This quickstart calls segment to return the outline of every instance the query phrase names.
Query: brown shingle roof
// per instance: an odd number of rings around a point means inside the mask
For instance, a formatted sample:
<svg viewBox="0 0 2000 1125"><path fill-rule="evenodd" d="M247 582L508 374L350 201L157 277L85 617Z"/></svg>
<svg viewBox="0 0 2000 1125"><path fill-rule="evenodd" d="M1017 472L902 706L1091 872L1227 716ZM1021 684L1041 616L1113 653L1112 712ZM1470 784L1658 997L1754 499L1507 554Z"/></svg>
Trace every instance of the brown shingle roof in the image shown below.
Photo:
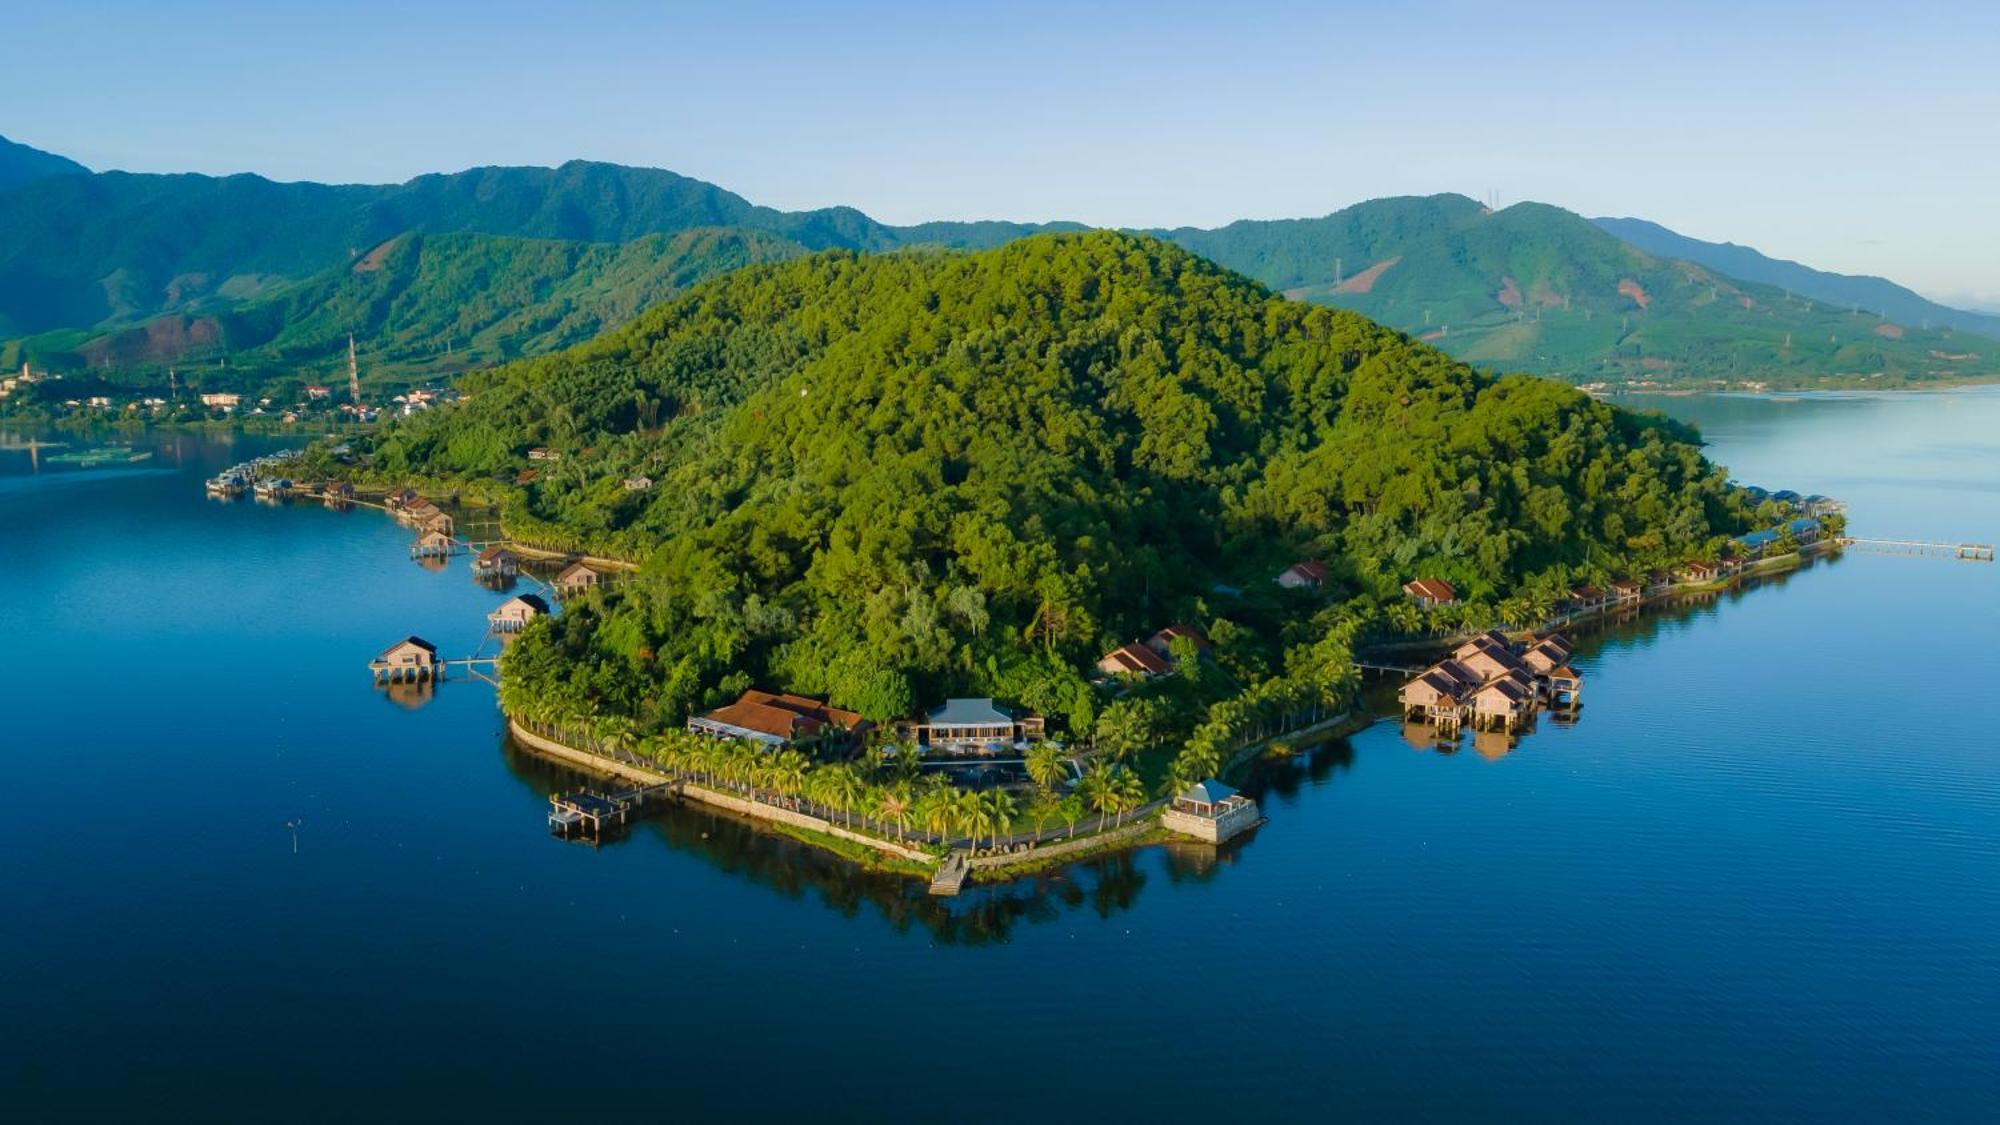
<svg viewBox="0 0 2000 1125"><path fill-rule="evenodd" d="M1419 578L1407 582L1403 588L1405 593L1415 598L1427 598L1440 601L1456 601L1456 589L1445 580L1432 578Z"/></svg>
<svg viewBox="0 0 2000 1125"><path fill-rule="evenodd" d="M1164 675L1172 669L1164 658L1152 649L1142 644L1132 643L1118 647L1099 661L1100 669L1117 674L1144 675Z"/></svg>

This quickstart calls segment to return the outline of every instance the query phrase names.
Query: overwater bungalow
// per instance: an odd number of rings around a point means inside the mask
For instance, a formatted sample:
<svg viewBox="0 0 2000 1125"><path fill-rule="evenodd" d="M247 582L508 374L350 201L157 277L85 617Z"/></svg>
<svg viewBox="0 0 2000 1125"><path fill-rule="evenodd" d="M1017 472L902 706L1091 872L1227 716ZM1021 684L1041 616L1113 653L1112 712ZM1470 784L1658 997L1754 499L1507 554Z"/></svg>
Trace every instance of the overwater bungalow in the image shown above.
<svg viewBox="0 0 2000 1125"><path fill-rule="evenodd" d="M455 530L455 522L451 515L440 510L434 510L422 518L419 526L426 531L440 531L447 535L453 534Z"/></svg>
<svg viewBox="0 0 2000 1125"><path fill-rule="evenodd" d="M519 558L512 551L501 545L494 545L481 550L472 561L472 569L476 578L485 579L498 579L515 577L519 571Z"/></svg>
<svg viewBox="0 0 2000 1125"><path fill-rule="evenodd" d="M1481 681L1497 676L1519 671L1526 672L1526 666L1510 646L1494 640L1491 636L1482 633L1461 645L1453 652L1453 661L1469 669Z"/></svg>
<svg viewBox="0 0 2000 1125"><path fill-rule="evenodd" d="M1579 703L1583 682L1581 675L1566 664L1551 671L1547 677L1547 685L1548 697L1552 705L1560 707L1574 707Z"/></svg>
<svg viewBox="0 0 2000 1125"><path fill-rule="evenodd" d="M809 697L752 690L744 692L737 701L690 718L686 729L692 733L718 739L751 741L768 747L809 746L849 750L858 745L872 725L857 713L837 708Z"/></svg>
<svg viewBox="0 0 2000 1125"><path fill-rule="evenodd" d="M1478 728L1490 730L1516 730L1533 714L1537 694L1533 683L1525 678L1508 675L1494 678L1473 692L1470 699L1474 723Z"/></svg>
<svg viewBox="0 0 2000 1125"><path fill-rule="evenodd" d="M377 683L393 683L434 680L442 669L436 646L418 636L412 635L386 649L370 662L370 668Z"/></svg>
<svg viewBox="0 0 2000 1125"><path fill-rule="evenodd" d="M493 633L510 634L520 632L535 618L549 614L550 608L546 601L539 596L531 593L517 596L504 603L487 616Z"/></svg>
<svg viewBox="0 0 2000 1125"><path fill-rule="evenodd" d="M421 498L414 489L405 488L387 495L384 502L386 508L393 512L400 512L410 506L421 502Z"/></svg>
<svg viewBox="0 0 2000 1125"><path fill-rule="evenodd" d="M418 559L432 558L439 559L449 557L458 551L460 545L447 532L436 530L427 530L421 534L411 548L411 557Z"/></svg>
<svg viewBox="0 0 2000 1125"><path fill-rule="evenodd" d="M602 576L582 562L575 562L563 569L558 575L553 585L557 595L565 598L579 595L602 585Z"/></svg>
<svg viewBox="0 0 2000 1125"><path fill-rule="evenodd" d="M1215 779L1199 782L1175 796L1162 813L1162 825L1169 830L1211 843L1221 843L1257 825L1263 819L1255 802Z"/></svg>
<svg viewBox="0 0 2000 1125"><path fill-rule="evenodd" d="M341 480L326 483L320 490L324 501L328 506L340 506L351 504L355 498L355 491L351 482Z"/></svg>
<svg viewBox="0 0 2000 1125"><path fill-rule="evenodd" d="M1633 579L1620 579L1611 584L1610 588L1612 601L1619 604L1636 603L1644 598L1644 587L1640 581Z"/></svg>

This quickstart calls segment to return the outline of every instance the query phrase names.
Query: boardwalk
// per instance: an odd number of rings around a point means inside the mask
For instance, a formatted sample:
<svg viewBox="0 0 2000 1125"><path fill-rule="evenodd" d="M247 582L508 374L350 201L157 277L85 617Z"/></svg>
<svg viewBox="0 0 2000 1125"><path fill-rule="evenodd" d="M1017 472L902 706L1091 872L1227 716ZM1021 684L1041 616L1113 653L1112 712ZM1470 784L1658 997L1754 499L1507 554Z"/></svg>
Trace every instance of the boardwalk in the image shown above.
<svg viewBox="0 0 2000 1125"><path fill-rule="evenodd" d="M1955 559L1963 561L1995 561L1995 546L1991 544L1876 538L1846 537L1841 540L1842 546L1885 553Z"/></svg>

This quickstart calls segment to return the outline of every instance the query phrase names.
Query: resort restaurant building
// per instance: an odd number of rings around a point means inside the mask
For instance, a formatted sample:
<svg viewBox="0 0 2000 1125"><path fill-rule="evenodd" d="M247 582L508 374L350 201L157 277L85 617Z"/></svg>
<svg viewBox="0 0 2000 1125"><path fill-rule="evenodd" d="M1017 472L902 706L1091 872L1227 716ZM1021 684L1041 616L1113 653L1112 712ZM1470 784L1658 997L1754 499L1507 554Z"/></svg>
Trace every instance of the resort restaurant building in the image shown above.
<svg viewBox="0 0 2000 1125"><path fill-rule="evenodd" d="M1044 732L1044 721L1040 716L1020 715L988 698L952 699L928 712L921 721L908 725L904 733L931 751L946 753L997 753L1010 749L1025 749L1028 743L1042 739Z"/></svg>

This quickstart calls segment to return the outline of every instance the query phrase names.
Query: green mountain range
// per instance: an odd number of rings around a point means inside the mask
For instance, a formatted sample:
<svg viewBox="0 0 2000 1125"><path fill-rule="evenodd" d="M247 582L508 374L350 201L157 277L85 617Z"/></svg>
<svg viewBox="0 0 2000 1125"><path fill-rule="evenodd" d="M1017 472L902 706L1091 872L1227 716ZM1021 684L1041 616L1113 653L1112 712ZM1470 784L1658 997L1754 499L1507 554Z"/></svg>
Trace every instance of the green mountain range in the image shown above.
<svg viewBox="0 0 2000 1125"><path fill-rule="evenodd" d="M1107 648L1175 619L1200 623L1246 685L1279 676L1308 696L1348 682L1344 638L1418 574L1451 578L1474 614L1555 598L1573 580L1678 560L1745 526L1748 501L1673 423L1620 411L1547 379L1490 376L1350 312L1295 302L1172 245L1148 237L1097 232L1034 236L983 252L830 253L734 271L648 310L623 327L571 350L465 376L466 401L396 421L358 447L382 482L426 479L498 497L511 536L644 559L643 573L606 598L572 602L554 627L509 656L510 707L530 697L667 726L752 684L823 693L876 719L948 694L994 693L1078 722L1095 697L1081 674ZM1280 590L1271 577L1298 559L1321 559L1331 573L1315 596ZM563 456L529 461L537 445Z"/></svg>
<svg viewBox="0 0 2000 1125"><path fill-rule="evenodd" d="M1948 306L1928 299L1907 288L1880 277L1842 274L1817 270L1789 260L1769 258L1755 249L1731 243L1713 243L1689 237L1647 220L1632 218L1595 218L1592 222L1624 241L1654 255L1699 263L1734 278L1775 287L1839 307L1874 313L1901 324L1923 327L1945 327L2000 339L2000 315Z"/></svg>
<svg viewBox="0 0 2000 1125"><path fill-rule="evenodd" d="M1894 385L2000 376L2000 343L1977 334L1903 324L1771 286L1740 281L1701 264L1647 253L1569 211L1529 202L1494 211L1462 195L1376 199L1319 219L1237 223L1214 230L1181 229L1160 234L1302 300L1344 306L1429 341L1470 362L1571 380L1756 381L1777 385Z"/></svg>
<svg viewBox="0 0 2000 1125"><path fill-rule="evenodd" d="M10 143L1 148L0 231L0 362L94 371L127 386L161 378L166 366L201 361L204 378L243 382L324 371L327 339L353 330L376 379L401 382L563 345L576 337L541 325L613 324L687 280L789 248L880 251L918 245L977 249L1072 225L953 221L890 227L848 207L789 213L759 206L714 185L661 170L574 161L557 168L489 167L388 185L281 184L258 177L90 173L69 161ZM1586 381L1619 380L1766 382L1781 385L1894 385L2000 376L2000 346L1940 318L1856 315L1852 302L1833 302L1640 249L1566 210L1526 203L1494 213L1461 196L1373 200L1324 217L1154 232L1302 300L1350 307L1477 363ZM347 270L403 238L434 268L385 306L386 280L358 286ZM724 228L738 238L667 248L646 236ZM566 254L582 277L558 287L551 272ZM706 246L721 255L708 267L689 259ZM625 258L582 248L634 245ZM458 244L425 242L438 235L468 235Z"/></svg>
<svg viewBox="0 0 2000 1125"><path fill-rule="evenodd" d="M90 169L65 157L45 152L0 136L0 192L48 177L62 175L89 175Z"/></svg>
<svg viewBox="0 0 2000 1125"><path fill-rule="evenodd" d="M738 267L804 254L803 246L750 230L700 228L606 244L464 233L399 235L346 264L241 302L209 302L212 312L162 314L129 328L100 333L58 332L17 341L13 352L35 363L85 367L109 385L153 385L167 368L178 368L186 381L204 388L262 386L277 380L343 382L347 371L347 334L354 333L369 382L415 382L578 344L700 280ZM0 362L19 362L0 350Z"/></svg>

